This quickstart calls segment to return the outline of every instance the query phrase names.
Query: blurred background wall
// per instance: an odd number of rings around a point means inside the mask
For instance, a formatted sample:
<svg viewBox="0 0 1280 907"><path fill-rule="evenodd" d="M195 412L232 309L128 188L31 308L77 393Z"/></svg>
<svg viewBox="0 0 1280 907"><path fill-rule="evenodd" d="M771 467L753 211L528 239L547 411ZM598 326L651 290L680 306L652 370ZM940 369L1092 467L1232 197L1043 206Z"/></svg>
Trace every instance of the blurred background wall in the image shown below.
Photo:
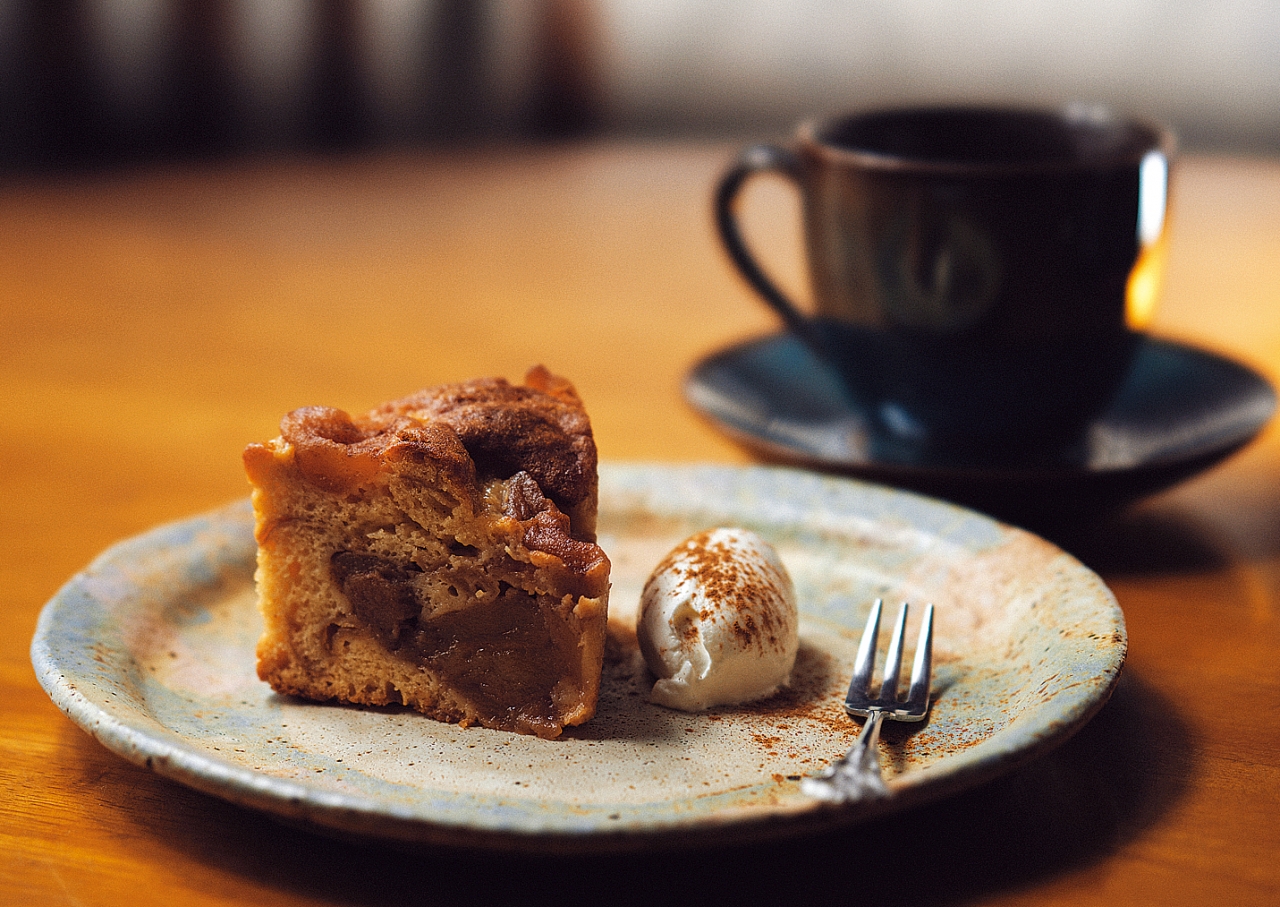
<svg viewBox="0 0 1280 907"><path fill-rule="evenodd" d="M1280 4L1272 0L969 0L369 0L0 0L0 166L11 169L90 165L159 157L281 150L317 150L592 134L777 136L806 114L904 102L1104 103L1171 122L1187 148L1280 153Z"/></svg>

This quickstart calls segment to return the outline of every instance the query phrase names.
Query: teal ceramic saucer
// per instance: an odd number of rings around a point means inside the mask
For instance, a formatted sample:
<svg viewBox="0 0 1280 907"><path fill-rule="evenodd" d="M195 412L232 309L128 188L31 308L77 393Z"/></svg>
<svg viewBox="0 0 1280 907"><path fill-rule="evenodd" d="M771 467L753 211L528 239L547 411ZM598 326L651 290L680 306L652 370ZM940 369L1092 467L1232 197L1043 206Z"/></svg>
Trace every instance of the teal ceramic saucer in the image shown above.
<svg viewBox="0 0 1280 907"><path fill-rule="evenodd" d="M976 508L1006 520L1043 529L1101 518L1140 498L1166 488L1218 463L1257 436L1276 411L1276 393L1266 379L1247 367L1222 356L1168 340L1147 337L1139 347L1128 377L1107 409L1073 443L1023 459L1015 452L1001 463L963 462L900 442L885 443L854 390L793 335L783 332L740 343L706 357L692 369L685 383L685 395L694 408L743 446L771 461L815 468L915 490Z"/></svg>

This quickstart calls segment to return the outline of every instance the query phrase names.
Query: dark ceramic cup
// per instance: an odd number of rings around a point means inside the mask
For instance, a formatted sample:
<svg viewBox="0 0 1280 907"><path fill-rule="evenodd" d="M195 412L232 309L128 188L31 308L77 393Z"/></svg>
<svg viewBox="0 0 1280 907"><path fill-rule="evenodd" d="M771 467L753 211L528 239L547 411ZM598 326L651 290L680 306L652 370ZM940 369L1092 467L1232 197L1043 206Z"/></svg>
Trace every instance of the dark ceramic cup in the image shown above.
<svg viewBox="0 0 1280 907"><path fill-rule="evenodd" d="M1163 254L1171 136L1159 127L1110 115L1096 108L1038 111L996 108L930 108L881 111L802 125L790 146L760 145L746 149L721 179L715 200L721 238L742 275L812 349L838 369L874 424L872 433L885 453L917 451L985 465L1004 458L1024 461L1031 453L1062 451L1100 413L1122 383L1153 302ZM735 217L736 201L745 181L760 171L777 171L793 180L801 194L812 299L811 312L802 311L775 286L747 248Z"/></svg>

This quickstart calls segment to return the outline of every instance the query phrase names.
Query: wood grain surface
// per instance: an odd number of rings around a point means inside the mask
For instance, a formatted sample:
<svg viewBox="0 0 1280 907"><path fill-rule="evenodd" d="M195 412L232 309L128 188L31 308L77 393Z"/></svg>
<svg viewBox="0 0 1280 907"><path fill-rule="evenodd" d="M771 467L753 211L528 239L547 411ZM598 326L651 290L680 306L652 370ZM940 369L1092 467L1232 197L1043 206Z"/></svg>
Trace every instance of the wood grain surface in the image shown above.
<svg viewBox="0 0 1280 907"><path fill-rule="evenodd" d="M111 542L247 494L239 453L246 442L272 437L283 412L309 403L359 410L430 383L494 374L516 378L537 361L574 379L589 407L605 459L749 461L681 401L681 379L697 357L775 325L730 270L712 234L708 194L732 147L652 144L560 146L315 161L266 160L39 179L0 186L0 893L8 905L511 903L541 892L612 904L716 903L1035 904L1273 904L1280 901L1280 434L1275 427L1223 465L1065 544L1106 579L1126 611L1131 655L1116 696L1090 725L1055 752L968 794L840 834L704 853L555 859L425 851L405 852L315 836L174 784L115 757L68 721L37 686L27 653L39 609L61 584ZM1189 157L1177 170L1170 268L1154 331L1231 355L1280 382L1280 161ZM745 198L749 232L784 281L802 294L796 203L786 186L763 180ZM871 871L915 861L924 868L912 879Z"/></svg>

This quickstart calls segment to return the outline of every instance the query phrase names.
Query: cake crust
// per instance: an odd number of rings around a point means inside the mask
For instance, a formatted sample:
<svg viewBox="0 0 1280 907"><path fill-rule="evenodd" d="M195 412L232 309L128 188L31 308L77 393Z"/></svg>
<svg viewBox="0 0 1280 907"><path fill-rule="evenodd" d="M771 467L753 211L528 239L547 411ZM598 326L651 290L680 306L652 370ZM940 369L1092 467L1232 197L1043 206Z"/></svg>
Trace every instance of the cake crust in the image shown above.
<svg viewBox="0 0 1280 907"><path fill-rule="evenodd" d="M283 417L279 438L247 447L243 458L253 489L258 550L257 586L265 628L257 650L259 676L280 693L360 704L403 704L438 719L552 737L595 714L607 614L610 562L595 542L597 455L586 411L570 383L536 366L520 387L496 378L430 388L353 417L332 407L306 407Z"/></svg>

